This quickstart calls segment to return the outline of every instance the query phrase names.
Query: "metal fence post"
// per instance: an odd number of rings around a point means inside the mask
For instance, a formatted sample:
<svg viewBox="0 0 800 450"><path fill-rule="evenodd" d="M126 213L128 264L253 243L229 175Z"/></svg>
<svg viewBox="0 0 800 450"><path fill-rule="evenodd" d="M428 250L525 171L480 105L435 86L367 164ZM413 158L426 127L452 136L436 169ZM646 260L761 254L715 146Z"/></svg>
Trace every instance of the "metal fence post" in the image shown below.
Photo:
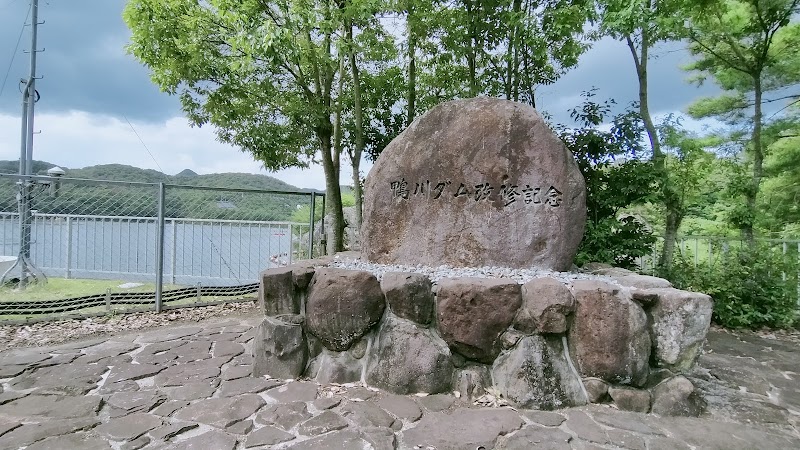
<svg viewBox="0 0 800 450"><path fill-rule="evenodd" d="M156 260L155 313L160 313L162 310L163 270L164 246L165 236L165 184L162 182L158 184L158 215L157 219Z"/></svg>
<svg viewBox="0 0 800 450"><path fill-rule="evenodd" d="M68 216L66 219L66 225L67 241L66 248L66 265L65 278L69 279L71 275L72 255L72 217Z"/></svg>
<svg viewBox="0 0 800 450"><path fill-rule="evenodd" d="M172 222L172 237L171 260L171 282L173 285L176 284L176 280L177 252L177 222L173 217Z"/></svg>
<svg viewBox="0 0 800 450"><path fill-rule="evenodd" d="M310 219L309 238L308 249L309 247L308 256L309 259L313 259L314 230L315 208L316 194L313 190L310 197L311 198L310 211Z"/></svg>

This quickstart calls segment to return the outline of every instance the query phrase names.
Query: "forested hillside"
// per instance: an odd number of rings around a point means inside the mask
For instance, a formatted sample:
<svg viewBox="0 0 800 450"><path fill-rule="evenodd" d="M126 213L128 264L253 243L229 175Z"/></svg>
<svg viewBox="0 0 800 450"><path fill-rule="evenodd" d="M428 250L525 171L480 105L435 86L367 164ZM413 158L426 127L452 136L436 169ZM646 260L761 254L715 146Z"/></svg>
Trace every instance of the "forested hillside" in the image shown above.
<svg viewBox="0 0 800 450"><path fill-rule="evenodd" d="M68 178L154 183L162 182L169 185L165 192L165 207L167 216L206 219L286 221L291 219L293 212L310 201L307 195L209 190L201 187L298 192L302 190L269 176L243 173L228 173L199 175L187 169L174 176L166 175L158 171L117 164L108 164L77 169L63 168ZM152 217L157 215L157 189L152 186L102 185L64 182L56 196L46 195L44 191L35 196L33 208L39 213ZM11 179L0 180L0 210L10 212L16 211L16 190ZM33 161L33 174L43 175L56 164L43 161ZM0 161L0 173L18 173L18 161Z"/></svg>

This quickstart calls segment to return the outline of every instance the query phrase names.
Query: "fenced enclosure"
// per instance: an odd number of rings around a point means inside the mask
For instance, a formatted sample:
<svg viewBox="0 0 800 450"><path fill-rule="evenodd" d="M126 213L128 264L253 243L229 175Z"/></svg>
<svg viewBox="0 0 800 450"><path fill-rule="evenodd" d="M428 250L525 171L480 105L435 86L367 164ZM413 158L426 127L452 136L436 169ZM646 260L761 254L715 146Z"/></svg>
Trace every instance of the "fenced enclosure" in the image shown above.
<svg viewBox="0 0 800 450"><path fill-rule="evenodd" d="M718 264L724 256L730 252L744 248L750 244L742 238L734 237L704 236L681 236L676 240L675 249L675 258L680 258L696 268L702 266ZM797 297L800 304L800 239L778 239L760 238L756 240L756 245L772 257L776 257L783 262L780 268L776 267L784 281L797 284ZM656 274L656 268L660 255L659 251L663 246L663 238L658 238L651 254L638 260L641 273Z"/></svg>
<svg viewBox="0 0 800 450"><path fill-rule="evenodd" d="M65 295L53 291L53 298L39 299L41 287L36 283L21 291L18 280L31 281L42 275L55 280L109 280L103 292L91 292L84 296L86 305L102 300L102 305L88 306L103 311L129 309L132 304L159 310L167 303L231 294L239 295L256 291L258 274L264 269L311 257L315 237L312 222L317 194L312 192L292 192L136 182L94 180L0 174L0 254L8 257L0 273L6 284L0 288L0 319L19 319L29 315L75 310L81 303L77 298L67 307L43 309L43 300L64 299ZM302 222L291 220L304 205L311 208L310 216Z"/></svg>

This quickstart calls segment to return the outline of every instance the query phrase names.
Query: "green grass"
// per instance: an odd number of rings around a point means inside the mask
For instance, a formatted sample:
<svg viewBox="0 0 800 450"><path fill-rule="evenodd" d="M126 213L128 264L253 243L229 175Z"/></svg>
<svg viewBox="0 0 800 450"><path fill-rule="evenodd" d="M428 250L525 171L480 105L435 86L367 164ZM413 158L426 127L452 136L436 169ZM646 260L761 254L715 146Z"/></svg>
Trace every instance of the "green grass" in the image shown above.
<svg viewBox="0 0 800 450"><path fill-rule="evenodd" d="M142 292L146 291L153 292L156 284L145 282L142 286L126 289L118 287L126 282L119 280L102 280L80 279L48 278L47 283L29 285L26 289L22 290L6 286L0 287L0 301L28 301L64 299L105 293L109 288L113 292ZM176 285L164 285L164 290L173 289L181 287Z"/></svg>

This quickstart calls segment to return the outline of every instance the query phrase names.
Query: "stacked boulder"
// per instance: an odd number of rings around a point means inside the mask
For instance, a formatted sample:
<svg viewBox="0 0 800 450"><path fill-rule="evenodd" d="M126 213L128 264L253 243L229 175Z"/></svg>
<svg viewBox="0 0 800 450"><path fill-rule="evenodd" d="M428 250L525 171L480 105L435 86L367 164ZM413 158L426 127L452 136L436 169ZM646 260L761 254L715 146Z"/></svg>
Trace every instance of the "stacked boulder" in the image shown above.
<svg viewBox="0 0 800 450"><path fill-rule="evenodd" d="M492 388L517 407L546 410L598 402L613 402L621 409L669 415L698 415L705 404L684 374L691 369L699 354L711 319L712 301L707 295L674 289L666 280L614 269L604 277L576 280L569 285L553 278L538 278L521 285L509 279L467 278L445 279L433 284L427 276L414 273L384 273L380 281L370 272L325 267L330 260L319 260L288 267L262 272L259 305L267 317L259 327L254 347L254 375L281 378L309 377L321 383L361 382L396 394L458 392L473 400Z"/></svg>

